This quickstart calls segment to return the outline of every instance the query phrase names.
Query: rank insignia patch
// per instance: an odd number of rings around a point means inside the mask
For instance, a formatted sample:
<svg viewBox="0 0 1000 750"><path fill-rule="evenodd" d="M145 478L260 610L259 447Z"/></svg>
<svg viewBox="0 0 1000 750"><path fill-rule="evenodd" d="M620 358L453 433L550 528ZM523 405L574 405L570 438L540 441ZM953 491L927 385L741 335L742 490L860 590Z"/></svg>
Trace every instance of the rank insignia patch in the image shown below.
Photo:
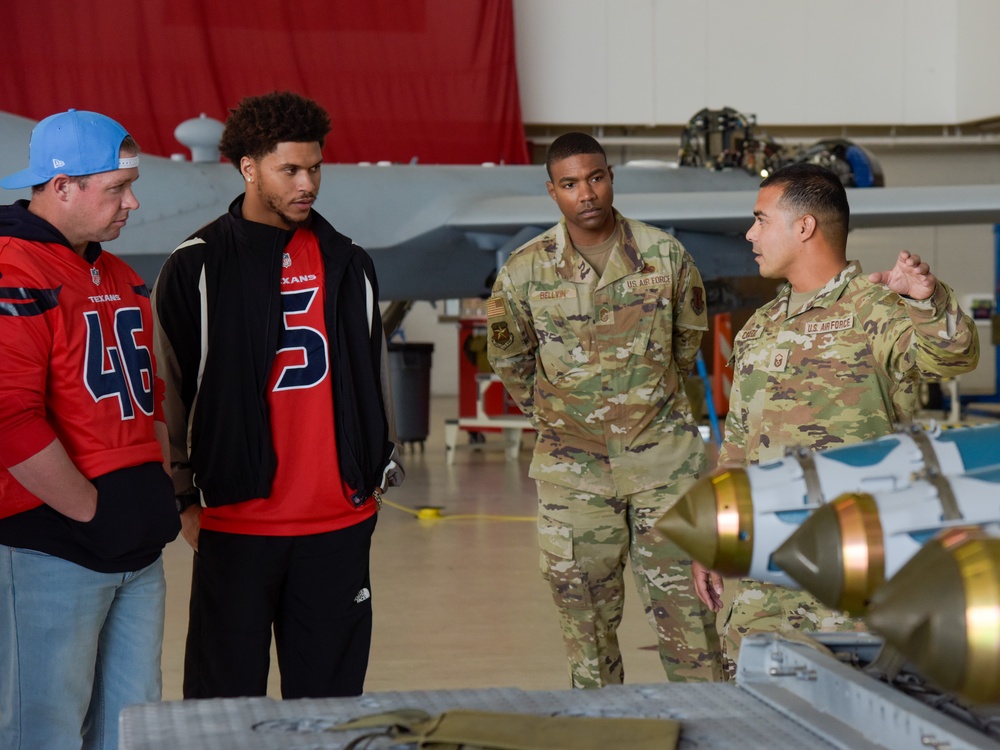
<svg viewBox="0 0 1000 750"><path fill-rule="evenodd" d="M771 372L783 372L787 369L789 355L790 353L788 349L774 349L771 353L769 361L764 369Z"/></svg>

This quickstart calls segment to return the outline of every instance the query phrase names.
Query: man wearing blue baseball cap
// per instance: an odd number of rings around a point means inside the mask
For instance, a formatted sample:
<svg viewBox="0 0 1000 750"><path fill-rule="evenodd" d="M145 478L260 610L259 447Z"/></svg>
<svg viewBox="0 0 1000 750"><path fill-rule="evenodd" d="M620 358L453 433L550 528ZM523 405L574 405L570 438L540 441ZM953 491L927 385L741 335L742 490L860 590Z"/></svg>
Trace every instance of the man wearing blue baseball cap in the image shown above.
<svg viewBox="0 0 1000 750"><path fill-rule="evenodd" d="M41 120L31 134L28 168L0 180L0 188L32 188L31 199L0 207L0 748L113 749L118 747L118 715L125 705L159 700L165 588L161 551L180 531L172 485L165 468L166 431L162 409L163 385L154 372L150 295L138 274L99 245L118 237L137 201L131 187L138 177L139 147L120 124L98 113L70 110Z"/></svg>

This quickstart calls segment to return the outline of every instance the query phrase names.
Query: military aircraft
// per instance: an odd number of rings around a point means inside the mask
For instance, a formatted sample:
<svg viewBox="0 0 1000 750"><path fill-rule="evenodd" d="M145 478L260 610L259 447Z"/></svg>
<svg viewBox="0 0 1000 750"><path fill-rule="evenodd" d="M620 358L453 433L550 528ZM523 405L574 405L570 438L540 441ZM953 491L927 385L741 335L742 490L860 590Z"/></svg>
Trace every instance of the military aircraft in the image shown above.
<svg viewBox="0 0 1000 750"><path fill-rule="evenodd" d="M559 212L546 191L543 166L441 166L412 164L379 166L324 164L322 187L315 206L336 228L370 251L378 270L382 300L436 300L488 295L492 277L509 252L557 221ZM757 276L757 268L743 235L749 225L760 178L740 169L713 170L660 164L656 166L615 166L615 206L625 215L671 230L692 254L705 280L736 276ZM244 184L230 163L178 161L144 154L136 190L141 206L109 249L124 258L151 284L163 261L180 241L225 211ZM852 227L1000 223L1000 186L851 189ZM9 174L27 165L27 146L34 121L0 111L0 174ZM4 191L3 202L29 197L26 191Z"/></svg>

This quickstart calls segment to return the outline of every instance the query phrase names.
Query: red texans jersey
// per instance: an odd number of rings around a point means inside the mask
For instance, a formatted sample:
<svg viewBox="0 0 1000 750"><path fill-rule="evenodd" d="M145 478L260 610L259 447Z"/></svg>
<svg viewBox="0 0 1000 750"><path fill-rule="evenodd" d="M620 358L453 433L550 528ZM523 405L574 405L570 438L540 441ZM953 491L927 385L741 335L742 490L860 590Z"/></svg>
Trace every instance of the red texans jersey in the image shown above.
<svg viewBox="0 0 1000 750"><path fill-rule="evenodd" d="M299 229L285 248L281 286L283 321L277 352L269 375L268 394L272 440L278 462L269 497L202 509L201 528L239 534L286 536L323 533L358 524L376 512L375 502L356 508L349 498L351 493L341 479L334 428L334 404L330 378L331 361L324 314L324 269L317 239L311 231Z"/></svg>
<svg viewBox="0 0 1000 750"><path fill-rule="evenodd" d="M152 349L152 317L148 291L140 277L124 262L104 251L91 263L65 245L0 236L0 519L42 504L15 481L5 467L21 463L58 439L80 472L89 479L122 468L164 460L154 432L154 420L162 421L163 383L156 378Z"/></svg>

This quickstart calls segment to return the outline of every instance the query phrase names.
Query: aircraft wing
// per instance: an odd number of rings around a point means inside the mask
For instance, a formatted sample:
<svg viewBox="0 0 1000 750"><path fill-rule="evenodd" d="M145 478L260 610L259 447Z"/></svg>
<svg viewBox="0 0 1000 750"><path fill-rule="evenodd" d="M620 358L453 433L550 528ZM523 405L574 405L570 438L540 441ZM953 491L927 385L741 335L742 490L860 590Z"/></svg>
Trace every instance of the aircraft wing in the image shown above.
<svg viewBox="0 0 1000 750"><path fill-rule="evenodd" d="M449 254L447 241L435 243L435 254L442 254L429 289L424 287L428 280L420 274L427 266L395 254L397 267L407 267L405 287L398 289L390 279L384 292L392 298L418 293L428 298L445 289L467 296L487 294L494 269L513 250L559 220L556 208L548 195L491 196L456 206L444 224L450 234L465 237L465 249L454 246ZM759 272L744 236L752 222L757 190L739 190L670 192L615 192L615 205L622 214L672 231L693 256L705 280L733 276L754 276ZM1000 185L848 189L852 229L958 224L1000 223ZM492 252L469 254L468 246ZM374 251L377 262L382 253Z"/></svg>
<svg viewBox="0 0 1000 750"><path fill-rule="evenodd" d="M1000 223L1000 185L909 187L848 189L852 229L957 224ZM752 224L756 191L705 191L707 192L616 193L615 205L622 214L654 225L692 232L743 234ZM452 228L468 231L501 232L527 225L548 227L558 219L552 200L546 196L510 196L486 199L460 209L447 222Z"/></svg>
<svg viewBox="0 0 1000 750"><path fill-rule="evenodd" d="M851 208L851 228L878 228L934 225L1000 223L1000 185L974 185L970 186L934 186L857 189L847 191Z"/></svg>
<svg viewBox="0 0 1000 750"><path fill-rule="evenodd" d="M545 174L542 166L395 165L382 167L337 164L324 168L324 183L315 207L341 231L367 249L375 260L382 299L442 299L488 295L496 269L512 250L559 221L558 208L545 191ZM615 206L625 215L673 231L695 259L705 279L759 274L744 235L751 224L759 179L740 170L715 171L685 167L654 168L623 165L615 170ZM192 164L144 155L141 168L143 177L137 191L142 206L110 249L124 258L151 283L168 253L186 236L225 211L233 197L245 186L230 164ZM957 224L1000 223L1000 185L975 186L849 189L854 228ZM23 169L32 120L0 112L0 175ZM29 197L27 189L0 195L0 202Z"/></svg>
<svg viewBox="0 0 1000 750"><path fill-rule="evenodd" d="M751 224L756 191L709 191L711 192L615 193L615 207L625 216L659 226L696 231L723 233L743 233ZM512 227L528 225L549 227L558 221L559 215L552 199L547 196L510 196L489 198L464 207L451 216L447 223L453 228L468 231L502 232Z"/></svg>

